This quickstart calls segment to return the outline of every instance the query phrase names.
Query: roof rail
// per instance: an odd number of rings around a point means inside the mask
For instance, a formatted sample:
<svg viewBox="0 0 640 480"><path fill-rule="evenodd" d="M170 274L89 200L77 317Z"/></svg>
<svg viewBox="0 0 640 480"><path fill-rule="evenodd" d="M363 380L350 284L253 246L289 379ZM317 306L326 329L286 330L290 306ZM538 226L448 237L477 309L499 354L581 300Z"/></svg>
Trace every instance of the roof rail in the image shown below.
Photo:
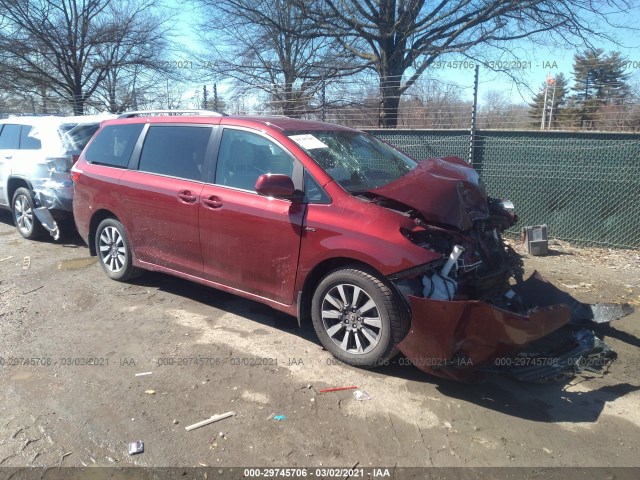
<svg viewBox="0 0 640 480"><path fill-rule="evenodd" d="M158 116L162 115L173 116L191 115L200 116L210 116L219 117L226 116L226 114L214 111L195 109L176 109L174 110L168 109L162 110L145 110L125 112L119 115L118 118L131 118L141 116Z"/></svg>

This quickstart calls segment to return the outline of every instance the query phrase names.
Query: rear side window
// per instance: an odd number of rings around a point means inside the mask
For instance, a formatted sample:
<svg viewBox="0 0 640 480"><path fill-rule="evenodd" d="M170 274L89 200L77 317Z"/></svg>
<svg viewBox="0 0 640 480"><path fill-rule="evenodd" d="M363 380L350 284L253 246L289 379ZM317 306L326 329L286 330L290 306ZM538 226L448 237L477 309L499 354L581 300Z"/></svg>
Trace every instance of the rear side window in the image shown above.
<svg viewBox="0 0 640 480"><path fill-rule="evenodd" d="M146 172L159 174L186 179L200 181L202 180L205 155L212 131L211 127L187 126L151 126L148 130L140 157L139 170Z"/></svg>
<svg viewBox="0 0 640 480"><path fill-rule="evenodd" d="M99 123L91 123L89 124L84 124L72 125L66 124L60 127L59 131L66 151L71 154L79 154L99 128Z"/></svg>
<svg viewBox="0 0 640 480"><path fill-rule="evenodd" d="M0 149L18 149L19 145L21 126L12 124L5 124L0 133Z"/></svg>
<svg viewBox="0 0 640 480"><path fill-rule="evenodd" d="M85 158L91 163L116 167L127 168L131 154L144 125L142 124L125 124L123 125L109 125L104 127L93 141L88 147L85 154Z"/></svg>
<svg viewBox="0 0 640 480"><path fill-rule="evenodd" d="M20 149L25 150L37 150L41 148L41 140L37 137L35 128L27 125L22 125L21 130L20 145Z"/></svg>

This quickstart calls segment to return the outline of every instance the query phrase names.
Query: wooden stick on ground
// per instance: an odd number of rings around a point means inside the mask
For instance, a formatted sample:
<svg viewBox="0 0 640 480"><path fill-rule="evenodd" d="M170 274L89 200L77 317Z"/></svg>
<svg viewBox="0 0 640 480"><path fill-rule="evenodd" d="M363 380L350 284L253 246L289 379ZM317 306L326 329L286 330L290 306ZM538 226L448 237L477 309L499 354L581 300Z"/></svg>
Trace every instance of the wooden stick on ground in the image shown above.
<svg viewBox="0 0 640 480"><path fill-rule="evenodd" d="M236 415L236 412L232 411L218 415L214 415L208 419L202 421L185 427L186 431L190 431L198 428L218 421Z"/></svg>

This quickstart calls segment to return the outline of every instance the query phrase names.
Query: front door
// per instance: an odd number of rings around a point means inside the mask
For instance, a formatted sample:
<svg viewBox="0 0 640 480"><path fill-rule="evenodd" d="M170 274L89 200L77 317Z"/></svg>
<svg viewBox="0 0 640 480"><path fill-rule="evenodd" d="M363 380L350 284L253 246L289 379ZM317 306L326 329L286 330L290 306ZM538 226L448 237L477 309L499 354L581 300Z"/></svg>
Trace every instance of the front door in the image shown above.
<svg viewBox="0 0 640 480"><path fill-rule="evenodd" d="M297 161L288 151L271 139L259 134L239 129L225 128L221 140L214 184L205 185L201 197L200 218L201 240L205 278L247 292L285 304L291 304L293 300L302 227L306 206L302 203L262 196L255 192L254 187L259 175L266 173L280 173L292 176Z"/></svg>

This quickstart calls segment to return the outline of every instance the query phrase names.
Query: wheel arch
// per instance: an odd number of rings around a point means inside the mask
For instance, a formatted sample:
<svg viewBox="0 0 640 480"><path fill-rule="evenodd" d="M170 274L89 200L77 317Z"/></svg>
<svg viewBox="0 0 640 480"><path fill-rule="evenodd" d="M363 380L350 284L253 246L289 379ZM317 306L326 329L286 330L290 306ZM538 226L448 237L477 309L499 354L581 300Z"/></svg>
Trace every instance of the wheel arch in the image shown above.
<svg viewBox="0 0 640 480"><path fill-rule="evenodd" d="M17 189L22 188L26 188L33 192L33 187L29 180L23 177L17 176L10 176L7 181L7 197L8 205L11 207L14 195Z"/></svg>
<svg viewBox="0 0 640 480"><path fill-rule="evenodd" d="M332 271L346 267L359 268L374 274L392 289L397 292L396 286L385 277L381 272L371 265L363 261L348 257L334 257L322 261L312 268L305 278L303 285L298 294L297 305L297 311L298 323L301 327L302 324L311 322L311 311L313 294L315 289L325 276Z"/></svg>
<svg viewBox="0 0 640 480"><path fill-rule="evenodd" d="M96 256L97 254L95 246L95 234L98 227L100 223L104 220L108 218L112 218L116 220L120 221L116 215L109 210L105 209L100 209L93 214L90 221L88 235L88 244L91 256Z"/></svg>

